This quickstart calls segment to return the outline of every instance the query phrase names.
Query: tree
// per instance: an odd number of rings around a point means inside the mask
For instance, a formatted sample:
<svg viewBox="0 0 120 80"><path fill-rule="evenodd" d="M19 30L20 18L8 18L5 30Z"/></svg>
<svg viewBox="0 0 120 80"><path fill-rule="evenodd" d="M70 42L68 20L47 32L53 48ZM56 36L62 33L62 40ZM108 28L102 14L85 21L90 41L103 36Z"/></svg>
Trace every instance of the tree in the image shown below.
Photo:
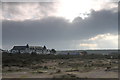
<svg viewBox="0 0 120 80"><path fill-rule="evenodd" d="M51 53L55 54L56 52L56 50L55 49L51 49L50 53Z"/></svg>
<svg viewBox="0 0 120 80"><path fill-rule="evenodd" d="M69 51L67 54L68 55L70 55Z"/></svg>
<svg viewBox="0 0 120 80"><path fill-rule="evenodd" d="M43 48L43 50L46 50L47 49L45 45Z"/></svg>
<svg viewBox="0 0 120 80"><path fill-rule="evenodd" d="M43 51L47 49L45 45L42 49L42 54L45 52Z"/></svg>

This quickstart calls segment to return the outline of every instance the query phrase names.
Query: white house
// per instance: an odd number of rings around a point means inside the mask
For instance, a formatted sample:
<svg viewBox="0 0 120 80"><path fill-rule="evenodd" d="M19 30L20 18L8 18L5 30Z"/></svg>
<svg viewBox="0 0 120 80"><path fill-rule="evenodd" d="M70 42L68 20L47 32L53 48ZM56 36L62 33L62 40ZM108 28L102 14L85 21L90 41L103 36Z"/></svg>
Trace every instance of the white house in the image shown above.
<svg viewBox="0 0 120 80"><path fill-rule="evenodd" d="M31 53L44 54L50 54L50 50L46 48L46 46L43 47L39 46L29 46L28 44L25 46L15 46L11 49L11 53Z"/></svg>

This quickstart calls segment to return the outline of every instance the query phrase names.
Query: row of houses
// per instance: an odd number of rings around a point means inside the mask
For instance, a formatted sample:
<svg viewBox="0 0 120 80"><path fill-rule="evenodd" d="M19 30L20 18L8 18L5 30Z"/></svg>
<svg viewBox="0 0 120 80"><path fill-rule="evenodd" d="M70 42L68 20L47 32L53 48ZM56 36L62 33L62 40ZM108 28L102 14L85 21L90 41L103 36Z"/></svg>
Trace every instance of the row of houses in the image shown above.
<svg viewBox="0 0 120 80"><path fill-rule="evenodd" d="M79 54L81 55L85 55L88 53L86 51L82 51L78 53L79 52L74 51L76 52L68 51L69 52L64 51L66 52L59 51L61 52L57 51L57 53L54 49L50 49L52 50L46 48L46 46L41 47L43 46L29 46L28 44L24 46L14 46L11 50L7 51L9 50L1 50L1 52L14 53L28 53L32 54L30 53L44 54L49 54L53 53L60 54L64 53L68 55L75 55Z"/></svg>
<svg viewBox="0 0 120 80"><path fill-rule="evenodd" d="M10 53L31 53L44 54L50 54L50 49L47 49L46 46L41 47L43 46L29 46L28 44L25 46L14 46L10 51Z"/></svg>

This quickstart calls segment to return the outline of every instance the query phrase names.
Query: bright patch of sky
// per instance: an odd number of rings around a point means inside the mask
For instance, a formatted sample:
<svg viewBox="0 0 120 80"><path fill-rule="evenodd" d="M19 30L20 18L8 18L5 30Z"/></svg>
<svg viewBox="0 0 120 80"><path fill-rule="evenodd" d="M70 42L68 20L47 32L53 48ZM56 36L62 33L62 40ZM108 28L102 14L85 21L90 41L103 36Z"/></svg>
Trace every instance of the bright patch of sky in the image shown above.
<svg viewBox="0 0 120 80"><path fill-rule="evenodd" d="M103 49L101 48L106 49L118 49L118 35L114 35L109 33L105 34L100 34L94 37L87 39L89 40L84 40L84 43L80 43L79 46L85 48L87 47L89 49Z"/></svg>
<svg viewBox="0 0 120 80"><path fill-rule="evenodd" d="M91 10L93 10L97 11L103 9L107 9L116 8L117 6L117 4L112 2L108 0L58 0L55 2L50 2L42 3L44 2L36 3L9 3L9 2L7 3L3 3L3 17L1 18L8 20L13 20L17 21L19 20L21 21L30 19L34 20L35 19L41 19L45 17L51 16L62 17L69 20L71 22L72 22L74 18L80 16L78 17L82 17L83 19L87 17L88 17L91 12ZM46 7L47 6L49 7Z"/></svg>

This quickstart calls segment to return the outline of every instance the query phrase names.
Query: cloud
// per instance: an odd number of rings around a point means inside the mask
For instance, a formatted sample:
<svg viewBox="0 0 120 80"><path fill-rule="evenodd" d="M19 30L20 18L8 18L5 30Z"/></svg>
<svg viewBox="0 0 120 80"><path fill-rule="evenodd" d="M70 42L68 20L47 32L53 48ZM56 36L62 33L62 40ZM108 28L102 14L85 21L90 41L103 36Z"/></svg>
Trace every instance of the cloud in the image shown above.
<svg viewBox="0 0 120 80"><path fill-rule="evenodd" d="M79 46L85 48L87 47L89 49L103 49L101 48L105 49L104 48L111 49L115 48L113 49L118 49L118 35L115 35L108 33L104 34L100 34L90 38L86 40L83 40L82 44L81 42Z"/></svg>
<svg viewBox="0 0 120 80"><path fill-rule="evenodd" d="M75 18L73 22L71 23L67 20L61 17L46 17L39 20L33 20L17 21L3 20L3 30L2 28L3 34L3 47L6 46L8 46L8 44L14 46L12 45L18 44L23 45L27 43L34 44L34 45L36 44L47 45L48 47L52 47L56 49L78 49L83 48L77 45L84 43L81 41L86 39L88 39L94 36L100 37L96 35L102 34L111 33L109 34L117 35L118 28L117 23L117 12L113 12L112 10L102 10L100 11L92 11L88 18L84 19L78 18L80 17ZM109 37L108 39L108 44L111 43L112 40L109 41ZM100 46L101 48L106 47L104 48L108 47L104 45L104 46ZM113 43L109 46L114 47L114 46L111 45L115 43ZM86 43L83 44L87 44L87 41ZM114 42L114 40L112 41ZM92 44L91 42L90 44ZM107 40L106 41L107 43Z"/></svg>
<svg viewBox="0 0 120 80"><path fill-rule="evenodd" d="M16 2L4 2L3 1L2 6L3 19L8 20L12 20L16 21L20 20L21 21L31 19L36 20L37 19L41 19L41 18L54 15L53 11L54 12L55 12L54 5L54 3L52 2L43 2L35 3L37 2L32 3L20 2L22 3L18 2L20 3Z"/></svg>
<svg viewBox="0 0 120 80"><path fill-rule="evenodd" d="M100 40L101 39L105 40L116 39L118 37L109 33L106 34L100 34L96 36L89 39L91 41Z"/></svg>
<svg viewBox="0 0 120 80"><path fill-rule="evenodd" d="M107 31L112 33L113 32L117 34L118 28L118 24L117 26L118 22L118 16L117 12L112 12L112 10L107 10L95 11L93 10L91 14L90 14L88 18L84 19L85 20L78 19L76 20L75 18L75 23L73 20L73 24L75 24L72 26L76 26L76 28L80 30L80 28L82 33L84 29L84 34L86 32L85 36L86 35L89 35L93 33L96 35L97 32L97 34L100 33L106 33Z"/></svg>
<svg viewBox="0 0 120 80"><path fill-rule="evenodd" d="M1 18L4 20L12 20L17 21L32 20L41 19L45 17L51 16L62 17L71 21L76 17L79 16L83 18L84 17L91 13L90 10L92 9L96 11L99 11L105 9L107 10L115 8L114 9L114 11L117 11L117 4L112 2L107 2L103 0L83 0L85 1L81 0L75 0L77 1L72 0L70 1L65 0L56 0L56 2L3 2L2 5L2 10L3 16ZM87 2L89 3L86 3Z"/></svg>
<svg viewBox="0 0 120 80"><path fill-rule="evenodd" d="M113 2L110 0L57 0L61 3L57 4L59 5L57 9L57 11L58 11L56 15L58 16L62 16L65 17L65 18L70 20L71 21L75 18L73 17L77 17L78 16L84 18L88 15L86 14L90 14L91 13L90 10L92 10L99 11L104 9L109 10L110 9L117 8L117 3ZM117 9L114 10L117 11Z"/></svg>
<svg viewBox="0 0 120 80"><path fill-rule="evenodd" d="M80 46L83 47L87 47L94 48L95 47L96 49L97 45L98 44L93 44L81 43Z"/></svg>

